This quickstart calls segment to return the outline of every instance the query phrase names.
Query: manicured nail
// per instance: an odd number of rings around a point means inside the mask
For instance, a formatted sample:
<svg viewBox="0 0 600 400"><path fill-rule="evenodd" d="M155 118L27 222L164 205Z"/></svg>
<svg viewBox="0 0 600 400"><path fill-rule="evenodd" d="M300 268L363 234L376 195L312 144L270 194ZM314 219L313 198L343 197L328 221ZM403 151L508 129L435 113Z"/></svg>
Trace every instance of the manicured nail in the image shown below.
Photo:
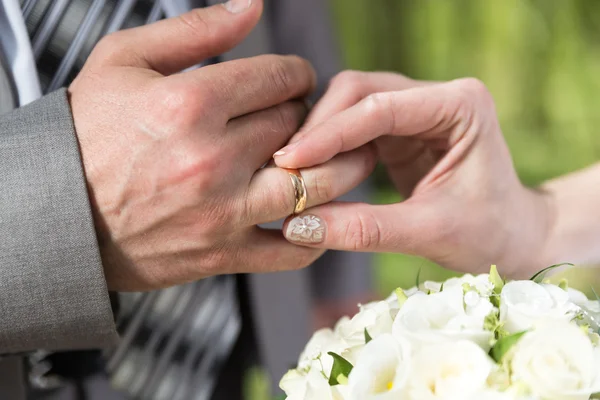
<svg viewBox="0 0 600 400"><path fill-rule="evenodd" d="M290 152L295 148L296 148L299 142L298 140L297 142L289 144L289 145L274 153L274 157L281 156L282 156Z"/></svg>
<svg viewBox="0 0 600 400"><path fill-rule="evenodd" d="M312 244L321 243L324 239L326 228L324 221L319 217L312 215L304 215L293 218L289 223L285 232L285 236L289 241L294 242Z"/></svg>
<svg viewBox="0 0 600 400"><path fill-rule="evenodd" d="M224 7L230 12L236 14L240 13L250 8L251 4L252 4L252 0L230 0L225 3L224 2Z"/></svg>

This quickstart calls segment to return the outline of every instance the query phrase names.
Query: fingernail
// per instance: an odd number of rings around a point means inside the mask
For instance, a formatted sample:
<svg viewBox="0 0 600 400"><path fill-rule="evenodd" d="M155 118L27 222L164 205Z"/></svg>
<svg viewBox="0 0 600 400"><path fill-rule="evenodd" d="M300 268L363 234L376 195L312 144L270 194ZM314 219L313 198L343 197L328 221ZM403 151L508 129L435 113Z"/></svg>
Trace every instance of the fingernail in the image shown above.
<svg viewBox="0 0 600 400"><path fill-rule="evenodd" d="M297 142L289 144L289 145L274 153L274 157L281 156L287 154L297 147L299 140Z"/></svg>
<svg viewBox="0 0 600 400"><path fill-rule="evenodd" d="M230 12L236 14L240 13L250 8L251 4L252 4L252 0L230 0L225 3L224 2L224 7Z"/></svg>
<svg viewBox="0 0 600 400"><path fill-rule="evenodd" d="M285 236L289 241L294 242L312 244L321 243L324 239L326 231L326 225L322 219L314 215L304 215L295 217L289 222L285 232Z"/></svg>

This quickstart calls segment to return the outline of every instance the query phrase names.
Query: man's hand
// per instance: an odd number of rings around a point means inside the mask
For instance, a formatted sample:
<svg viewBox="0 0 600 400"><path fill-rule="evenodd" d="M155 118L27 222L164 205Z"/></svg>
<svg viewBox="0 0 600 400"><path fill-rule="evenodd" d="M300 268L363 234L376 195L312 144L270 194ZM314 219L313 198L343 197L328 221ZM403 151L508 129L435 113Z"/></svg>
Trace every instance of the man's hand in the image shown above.
<svg viewBox="0 0 600 400"><path fill-rule="evenodd" d="M475 79L463 79L445 83L418 82L396 74L346 72L334 79L327 94L315 107L301 131L286 147L276 153L276 164L283 167L298 168L320 165L337 156L374 141L381 160L398 190L408 200L392 205L330 204L310 209L300 217L288 220L284 231L291 242L313 247L346 250L410 253L423 256L457 271L482 272L492 263L500 265L504 274L522 277L547 264L545 244L554 219L549 195L524 187L517 177L497 119L493 100L483 84Z"/></svg>
<svg viewBox="0 0 600 400"><path fill-rule="evenodd" d="M249 33L261 16L262 0L240 0L184 14L180 17L109 35L98 44L80 74L68 89L93 209L102 259L109 288L115 290L143 290L164 287L222 273L259 272L303 267L315 260L323 251L291 245L279 232L260 229L255 225L284 218L292 212L294 205L293 187L287 172L277 168L260 168L270 159L273 152L287 142L305 118L306 110L301 99L312 91L315 85L315 75L309 63L297 57L265 56L228 62L179 73L203 60L230 50ZM374 153L368 146L334 158L324 165L302 171L308 190L309 206L325 203L346 192L368 176L375 164Z"/></svg>

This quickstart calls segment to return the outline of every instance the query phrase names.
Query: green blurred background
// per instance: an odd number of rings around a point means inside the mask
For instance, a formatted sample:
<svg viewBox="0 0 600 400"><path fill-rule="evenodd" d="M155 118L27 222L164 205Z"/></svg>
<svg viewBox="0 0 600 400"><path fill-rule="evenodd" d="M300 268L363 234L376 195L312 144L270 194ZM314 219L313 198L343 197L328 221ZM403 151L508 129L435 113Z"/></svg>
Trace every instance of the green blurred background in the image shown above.
<svg viewBox="0 0 600 400"><path fill-rule="evenodd" d="M545 180L586 166L600 160L600 137L596 126L600 119L600 0L332 0L336 24L342 44L347 67L352 69L397 71L415 78L430 80L447 80L468 76L476 77L485 82L495 98L500 120L520 176L526 184L535 185ZM399 255L378 255L376 267L377 288L383 296L399 285L412 285L420 267L423 279L445 279L449 273L423 260ZM567 272L573 285L588 290L591 280L598 284L597 273L588 269ZM389 202L396 195L381 176L377 181L377 202Z"/></svg>
<svg viewBox="0 0 600 400"><path fill-rule="evenodd" d="M331 0L347 68L363 70L387 70L400 72L414 78L430 80L447 80L468 76L476 77L485 82L495 98L500 120L518 172L527 185L536 185L547 179L584 167L600 160L600 135L596 129L600 118L600 0ZM425 260L396 254L377 255L375 270L377 292L384 297L398 286L413 287L417 273L421 269L421 280L443 280L452 274ZM578 268L559 273L554 279L568 276L570 285L591 293L591 286L600 287L600 273L590 268ZM377 175L376 202L390 202L397 198L383 175ZM250 386L251 399L264 399L265 384L257 370Z"/></svg>

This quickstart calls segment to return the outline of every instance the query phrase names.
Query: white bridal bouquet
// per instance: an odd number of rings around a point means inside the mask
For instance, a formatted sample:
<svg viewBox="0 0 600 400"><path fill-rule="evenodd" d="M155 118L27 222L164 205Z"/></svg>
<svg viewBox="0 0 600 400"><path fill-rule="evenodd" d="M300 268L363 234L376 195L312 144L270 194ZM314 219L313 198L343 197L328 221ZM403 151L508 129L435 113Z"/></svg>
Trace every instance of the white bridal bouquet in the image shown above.
<svg viewBox="0 0 600 400"><path fill-rule="evenodd" d="M363 305L354 317L341 319L333 329L323 329L314 334L300 358L297 368L288 372L279 383L289 400L427 400L432 399L473 400L588 400L600 391L600 353L598 329L599 302L589 300L583 293L568 287L564 280L558 286L542 280L549 267L529 280L504 282L493 265L490 274L453 278L441 283L427 281L408 290L397 289L387 300Z"/></svg>

